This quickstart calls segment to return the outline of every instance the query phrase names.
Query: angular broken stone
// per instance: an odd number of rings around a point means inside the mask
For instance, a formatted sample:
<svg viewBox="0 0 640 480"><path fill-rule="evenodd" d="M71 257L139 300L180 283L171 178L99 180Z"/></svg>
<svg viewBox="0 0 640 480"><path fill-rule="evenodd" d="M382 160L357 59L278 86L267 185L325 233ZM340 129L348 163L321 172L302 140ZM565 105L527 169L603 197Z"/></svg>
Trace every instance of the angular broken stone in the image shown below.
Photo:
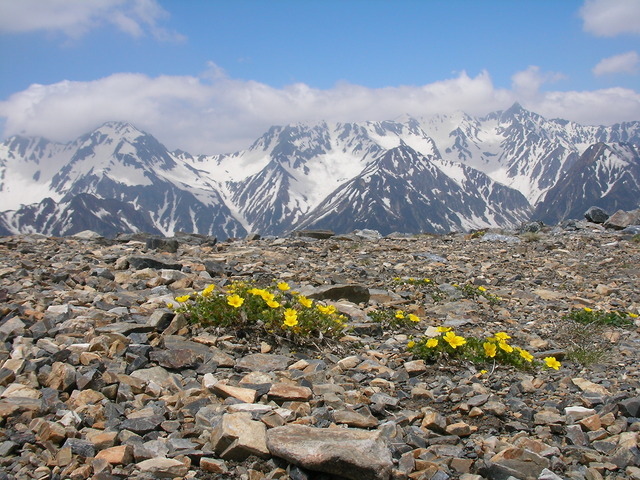
<svg viewBox="0 0 640 480"><path fill-rule="evenodd" d="M270 454L266 444L266 427L264 423L252 419L250 414L244 412L232 413L223 415L222 419L215 425L211 433L210 443L221 459L230 460L241 461L252 455L266 457Z"/></svg>
<svg viewBox="0 0 640 480"><path fill-rule="evenodd" d="M508 447L491 457L488 469L490 478L506 478L510 476L526 479L531 478L537 479L543 470L550 467L548 459L537 454L529 450L517 447Z"/></svg>
<svg viewBox="0 0 640 480"><path fill-rule="evenodd" d="M147 473L153 475L153 478L169 478L184 477L189 470L189 466L177 460L163 457L156 457L139 462L135 465L138 470L143 473Z"/></svg>
<svg viewBox="0 0 640 480"><path fill-rule="evenodd" d="M309 470L338 475L354 480L386 480L390 478L393 463L390 452L380 432L352 429L322 429L298 425L286 425L270 429L267 433L267 445L271 454L284 459L289 462Z"/></svg>

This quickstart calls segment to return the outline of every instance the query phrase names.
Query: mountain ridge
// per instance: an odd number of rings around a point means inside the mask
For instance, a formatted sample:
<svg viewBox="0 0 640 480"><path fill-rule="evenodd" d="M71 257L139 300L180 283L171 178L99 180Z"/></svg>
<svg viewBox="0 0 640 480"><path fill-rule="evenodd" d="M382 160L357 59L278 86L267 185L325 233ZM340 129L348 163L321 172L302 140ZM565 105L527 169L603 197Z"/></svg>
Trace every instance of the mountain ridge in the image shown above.
<svg viewBox="0 0 640 480"><path fill-rule="evenodd" d="M32 214L45 199L63 207L50 210L74 225L86 223L75 217L89 214L71 211L73 195L89 194L97 200L113 200L130 206L126 218L140 218L130 229L149 229L148 218L155 231L170 237L176 230L226 237L242 236L251 231L269 235L283 235L301 227L321 226L345 231L377 224L383 230L438 232L493 227L511 228L536 215L559 221L581 209L587 199L608 205L606 198L611 185L616 185L616 198L640 198L635 170L639 159L622 145L640 145L640 121L609 126L585 126L558 119L549 120L514 103L511 108L476 118L463 113L425 118L404 117L402 121L320 122L273 126L246 149L234 153L194 156L181 150L169 151L158 139L126 122L108 122L65 145L40 138L13 136L0 145L0 234L57 230L41 216ZM593 192L576 202L555 192L578 176L574 167L593 144L608 145L609 158L618 158L627 167L603 169L597 182L591 182ZM358 196L376 207L367 223L366 201L356 208ZM576 203L565 212L551 207L557 201ZM99 227L111 233L122 225L113 217L111 226Z"/></svg>

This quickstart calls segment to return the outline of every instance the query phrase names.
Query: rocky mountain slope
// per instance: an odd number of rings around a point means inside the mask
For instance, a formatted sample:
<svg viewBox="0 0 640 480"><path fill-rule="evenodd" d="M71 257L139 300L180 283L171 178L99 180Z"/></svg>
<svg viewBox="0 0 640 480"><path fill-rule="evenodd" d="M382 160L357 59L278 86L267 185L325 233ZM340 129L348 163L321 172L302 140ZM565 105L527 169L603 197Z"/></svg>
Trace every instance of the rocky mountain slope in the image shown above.
<svg viewBox="0 0 640 480"><path fill-rule="evenodd" d="M534 237L520 234L380 236L364 231L316 240L314 232L276 239L217 242L211 237L187 234L171 240L125 234L112 241L89 234L56 238L25 234L0 238L0 477L8 479L114 479L149 480L159 478L394 480L407 479L493 480L640 479L640 369L636 358L640 343L639 243L631 236L582 221L569 230L546 228ZM263 286L279 280L346 315L349 329L334 342L294 343L266 332L250 335L192 324L166 306L177 297L215 285L216 296L233 280L254 281ZM519 370L496 361L479 364L445 357L427 362L408 350L409 342L445 326L466 338L509 334L509 344L527 349L539 360L552 354L561 364L558 369ZM581 327L565 315L585 311L629 313L634 321L626 326ZM601 354L585 367L569 354L578 345ZM418 321L398 321L396 311L414 315ZM376 321L376 312L388 312L393 322Z"/></svg>
<svg viewBox="0 0 640 480"><path fill-rule="evenodd" d="M247 149L231 154L194 156L184 151L169 152L157 139L127 123L110 122L68 144L57 144L41 138L10 137L0 147L0 233L39 232L49 235L65 235L83 230L88 224L107 236L119 231L148 231L170 236L178 230L226 238L241 236L251 231L278 236L304 226L330 225L343 233L361 227L408 232L437 232L496 227L512 228L534 213L556 222L594 205L610 208L612 198L640 198L637 176L638 157L630 154L640 143L640 122L633 122L606 127L588 127L561 120L546 119L517 105L478 119L464 114L417 119L407 118L381 122L300 124L272 128ZM600 169L597 182L590 182L588 194L568 198L555 192L570 183L578 185L583 175L574 168L583 153L598 142L607 146L609 162L628 167ZM109 215L97 216L81 206L87 202L73 199L79 195L96 197L92 202L109 201ZM627 202L624 208L637 208Z"/></svg>

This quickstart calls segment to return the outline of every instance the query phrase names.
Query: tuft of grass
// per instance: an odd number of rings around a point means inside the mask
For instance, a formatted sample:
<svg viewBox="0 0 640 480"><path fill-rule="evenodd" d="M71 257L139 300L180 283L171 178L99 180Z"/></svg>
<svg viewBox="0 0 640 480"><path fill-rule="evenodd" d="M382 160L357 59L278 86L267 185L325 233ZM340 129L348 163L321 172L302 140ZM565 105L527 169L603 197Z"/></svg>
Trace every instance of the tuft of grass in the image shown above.
<svg viewBox="0 0 640 480"><path fill-rule="evenodd" d="M542 238L540 234L537 232L535 232L528 231L523 233L519 236L523 239L522 240L529 243L534 242L538 242Z"/></svg>
<svg viewBox="0 0 640 480"><path fill-rule="evenodd" d="M606 330L613 327L626 328L633 326L633 320L637 315L625 312L608 312L584 308L570 312L562 318L567 321L559 328L558 342L567 350L567 358L582 365L587 366L601 362L605 357L610 348L605 338Z"/></svg>

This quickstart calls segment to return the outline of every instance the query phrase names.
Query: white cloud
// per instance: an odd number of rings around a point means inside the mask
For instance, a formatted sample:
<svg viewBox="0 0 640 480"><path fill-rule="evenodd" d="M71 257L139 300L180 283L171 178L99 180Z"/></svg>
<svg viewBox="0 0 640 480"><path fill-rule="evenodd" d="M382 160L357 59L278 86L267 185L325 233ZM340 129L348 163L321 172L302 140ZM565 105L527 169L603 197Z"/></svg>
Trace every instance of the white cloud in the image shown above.
<svg viewBox="0 0 640 480"><path fill-rule="evenodd" d="M628 52L603 59L591 70L597 76L609 74L624 73L633 74L637 72L640 61L640 57L637 52L633 51Z"/></svg>
<svg viewBox="0 0 640 480"><path fill-rule="evenodd" d="M512 77L512 87L515 93L526 98L530 98L538 95L541 86L546 83L553 83L566 77L563 74L555 72L542 72L538 66L531 65L525 71L516 72Z"/></svg>
<svg viewBox="0 0 640 480"><path fill-rule="evenodd" d="M25 33L39 31L60 32L71 38L79 38L95 28L105 24L112 24L125 33L134 37L139 37L148 33L160 40L183 41L183 36L160 27L158 22L164 18L168 17L168 13L154 0L0 0L0 33Z"/></svg>
<svg viewBox="0 0 640 480"><path fill-rule="evenodd" d="M583 26L584 30L597 36L611 37L621 34L640 34L640 0L586 0L579 13L584 22Z"/></svg>
<svg viewBox="0 0 640 480"><path fill-rule="evenodd" d="M585 123L604 124L640 119L640 95L635 91L621 88L586 92L539 91L542 84L557 79L559 74L542 72L535 66L513 74L513 89L496 88L486 70L473 77L463 72L452 78L420 86L403 86L374 89L348 83L340 83L329 89L317 89L301 83L275 88L262 83L229 78L222 69L211 63L208 71L199 76L167 76L151 77L141 74L116 74L89 82L66 81L50 85L33 85L0 103L0 125L4 124L3 137L15 134L40 135L56 141L69 141L109 120L129 121L155 136L170 149L180 148L194 154L231 152L246 148L271 126L298 122L386 120L395 118L406 113L417 116L461 110L472 115L483 115L493 111L507 108L517 100L525 107L549 118L558 117Z"/></svg>

